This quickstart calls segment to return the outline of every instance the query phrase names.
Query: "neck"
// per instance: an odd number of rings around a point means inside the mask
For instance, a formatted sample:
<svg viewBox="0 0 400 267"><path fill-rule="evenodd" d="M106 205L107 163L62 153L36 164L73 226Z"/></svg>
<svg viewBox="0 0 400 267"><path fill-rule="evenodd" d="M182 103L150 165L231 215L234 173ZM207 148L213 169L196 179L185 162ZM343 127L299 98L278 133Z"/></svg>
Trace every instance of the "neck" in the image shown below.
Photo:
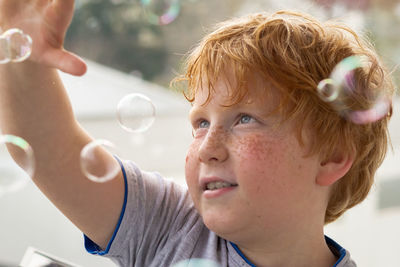
<svg viewBox="0 0 400 267"><path fill-rule="evenodd" d="M270 238L268 242L261 243L257 242L241 243L237 244L239 248L246 258L254 264L254 265L262 267L299 266L315 266L332 267L336 263L337 259L326 243L323 231L318 234L310 235L304 233L301 235L296 237L286 233L278 236L275 238Z"/></svg>

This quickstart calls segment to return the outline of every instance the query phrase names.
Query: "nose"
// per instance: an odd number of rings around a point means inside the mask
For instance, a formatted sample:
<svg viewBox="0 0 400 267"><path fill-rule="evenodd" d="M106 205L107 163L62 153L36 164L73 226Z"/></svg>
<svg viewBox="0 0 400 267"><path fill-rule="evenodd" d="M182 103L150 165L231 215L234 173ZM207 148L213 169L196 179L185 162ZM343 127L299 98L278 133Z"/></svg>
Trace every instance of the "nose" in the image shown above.
<svg viewBox="0 0 400 267"><path fill-rule="evenodd" d="M227 134L225 130L221 127L214 129L210 129L204 139L199 148L199 157L200 161L207 164L221 162L225 161L228 157L229 153L226 145L227 138Z"/></svg>

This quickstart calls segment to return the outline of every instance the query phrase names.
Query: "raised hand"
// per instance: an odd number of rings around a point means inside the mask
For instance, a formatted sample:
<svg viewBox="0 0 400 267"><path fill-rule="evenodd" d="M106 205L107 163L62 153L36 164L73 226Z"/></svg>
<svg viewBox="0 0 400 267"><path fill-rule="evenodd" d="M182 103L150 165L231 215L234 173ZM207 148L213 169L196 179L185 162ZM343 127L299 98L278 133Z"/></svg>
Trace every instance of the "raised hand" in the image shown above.
<svg viewBox="0 0 400 267"><path fill-rule="evenodd" d="M29 60L42 64L49 67L56 68L64 72L74 75L83 75L86 71L86 65L83 60L76 55L65 50L63 46L66 32L72 20L74 8L74 0L0 0L0 25L2 30L5 31L11 28L16 28L20 29L25 33L31 36L33 43L32 53Z"/></svg>

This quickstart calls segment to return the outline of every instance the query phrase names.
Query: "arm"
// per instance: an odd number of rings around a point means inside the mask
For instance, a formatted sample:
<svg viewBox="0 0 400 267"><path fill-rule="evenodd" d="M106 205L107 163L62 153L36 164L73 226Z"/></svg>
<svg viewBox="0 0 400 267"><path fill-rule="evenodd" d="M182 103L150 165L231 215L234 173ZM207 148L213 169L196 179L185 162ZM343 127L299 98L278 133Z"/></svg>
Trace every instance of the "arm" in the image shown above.
<svg viewBox="0 0 400 267"><path fill-rule="evenodd" d="M80 169L80 152L84 145L91 141L90 137L76 122L69 100L58 74L56 68L74 75L82 75L86 70L86 65L81 59L63 49L64 36L72 17L74 0L0 0L0 24L4 30L11 28L19 28L32 37L33 41L33 49L30 59L24 62L0 65L0 126L3 134L11 134L19 136L28 141L32 147L35 154L36 171L33 180L43 193L83 232L104 249L112 235L120 214L123 200L124 190L122 174L111 181L103 184L90 182L82 173ZM109 155L109 160L115 160ZM14 158L18 163L18 156Z"/></svg>

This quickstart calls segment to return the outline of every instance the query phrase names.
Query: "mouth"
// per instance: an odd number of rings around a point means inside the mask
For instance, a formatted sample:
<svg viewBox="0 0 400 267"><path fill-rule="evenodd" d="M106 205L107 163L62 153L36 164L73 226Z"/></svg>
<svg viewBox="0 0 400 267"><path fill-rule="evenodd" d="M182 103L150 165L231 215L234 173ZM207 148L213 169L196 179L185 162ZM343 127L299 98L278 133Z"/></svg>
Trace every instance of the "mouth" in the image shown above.
<svg viewBox="0 0 400 267"><path fill-rule="evenodd" d="M207 199L211 200L212 199L217 199L221 197L226 195L230 195L230 192L234 192L237 190L235 190L238 186L238 184L236 184L224 181L218 180L220 181L210 181L205 183L203 187L203 196Z"/></svg>
<svg viewBox="0 0 400 267"><path fill-rule="evenodd" d="M217 181L213 182L205 183L204 190L210 190L212 191L221 189L226 188L234 187L238 186L237 184L233 184L223 181Z"/></svg>

